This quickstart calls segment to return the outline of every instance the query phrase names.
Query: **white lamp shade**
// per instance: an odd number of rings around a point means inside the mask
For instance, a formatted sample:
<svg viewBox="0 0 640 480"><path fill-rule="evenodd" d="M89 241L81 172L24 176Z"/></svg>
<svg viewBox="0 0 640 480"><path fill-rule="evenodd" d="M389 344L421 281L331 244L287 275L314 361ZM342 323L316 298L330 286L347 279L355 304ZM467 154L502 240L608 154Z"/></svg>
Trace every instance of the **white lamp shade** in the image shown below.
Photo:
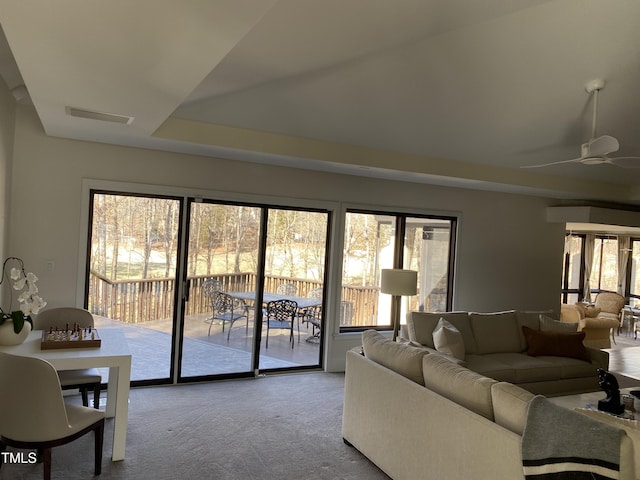
<svg viewBox="0 0 640 480"><path fill-rule="evenodd" d="M383 269L381 272L381 292L387 294L398 296L412 296L417 294L417 271L400 269Z"/></svg>

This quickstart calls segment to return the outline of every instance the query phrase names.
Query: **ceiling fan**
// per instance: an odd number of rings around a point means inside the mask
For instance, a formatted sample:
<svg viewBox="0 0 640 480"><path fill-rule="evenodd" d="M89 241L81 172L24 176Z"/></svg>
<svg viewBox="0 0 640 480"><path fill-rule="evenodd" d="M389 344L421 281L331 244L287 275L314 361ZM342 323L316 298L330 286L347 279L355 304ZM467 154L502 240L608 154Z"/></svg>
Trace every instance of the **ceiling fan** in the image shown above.
<svg viewBox="0 0 640 480"><path fill-rule="evenodd" d="M609 135L603 135L596 137L597 109L598 103L598 92L604 88L605 82L603 79L595 79L585 83L585 89L587 93L593 95L593 112L591 136L589 141L581 145L581 157L568 160L564 160L543 164L524 166L520 168L537 168L566 163L579 163L587 165L609 164L624 168L640 168L640 157L609 157L608 155L619 150L619 143L616 138Z"/></svg>

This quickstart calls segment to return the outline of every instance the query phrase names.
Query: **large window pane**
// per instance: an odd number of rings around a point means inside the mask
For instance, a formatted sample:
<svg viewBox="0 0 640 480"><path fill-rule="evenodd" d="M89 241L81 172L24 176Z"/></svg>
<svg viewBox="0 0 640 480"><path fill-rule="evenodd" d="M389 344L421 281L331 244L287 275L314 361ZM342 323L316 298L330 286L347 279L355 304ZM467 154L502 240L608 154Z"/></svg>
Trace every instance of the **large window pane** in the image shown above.
<svg viewBox="0 0 640 480"><path fill-rule="evenodd" d="M565 245L563 269L562 303L572 304L578 301L582 286L581 270L584 240L584 236L572 235L568 234L565 238Z"/></svg>
<svg viewBox="0 0 640 480"><path fill-rule="evenodd" d="M445 311L450 308L450 275L452 235L454 220L398 214L350 211L346 213L342 279L342 287L340 327L344 330L371 328L391 328L391 296L379 293L381 269L402 268L418 271L418 295L411 297L403 297L401 303L401 324L410 310ZM397 232L404 232L400 244L396 244Z"/></svg>
<svg viewBox="0 0 640 480"><path fill-rule="evenodd" d="M635 306L640 305L640 273L638 270L640 263L640 240L636 239L632 239L631 244L631 268L630 291L631 298L630 303Z"/></svg>
<svg viewBox="0 0 640 480"><path fill-rule="evenodd" d="M393 268L393 259L395 239L395 217L363 213L347 212L345 220L345 236L344 245L341 313L340 326L358 327L373 326L391 326L391 300L389 296L379 296L380 272L382 268Z"/></svg>
<svg viewBox="0 0 640 480"><path fill-rule="evenodd" d="M418 295L414 297L409 297L410 303L403 302L403 306L408 306L411 310L432 311L446 311L449 285L449 255L451 240L451 224L449 220L430 219L410 217L406 221L404 268L418 271ZM404 322L405 312L402 312L401 321Z"/></svg>
<svg viewBox="0 0 640 480"><path fill-rule="evenodd" d="M590 280L592 290L600 290L617 291L618 279L618 267L617 263L618 259L618 243L617 238L596 238L594 248L594 260Z"/></svg>

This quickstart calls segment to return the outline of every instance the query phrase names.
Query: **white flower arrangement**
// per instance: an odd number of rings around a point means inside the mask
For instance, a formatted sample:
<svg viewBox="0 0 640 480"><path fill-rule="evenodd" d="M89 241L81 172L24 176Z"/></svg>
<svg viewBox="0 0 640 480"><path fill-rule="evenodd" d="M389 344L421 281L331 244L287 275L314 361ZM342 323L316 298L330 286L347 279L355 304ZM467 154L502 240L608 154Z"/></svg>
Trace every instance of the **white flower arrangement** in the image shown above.
<svg viewBox="0 0 640 480"><path fill-rule="evenodd" d="M37 313L48 304L38 295L38 288L36 284L38 277L31 272L25 272L24 263L20 258L14 257L9 257L3 262L2 275L0 279L0 286L5 279L7 263L11 260L15 261L19 264L19 268L13 267L10 271L10 279L13 280L13 289L21 292L17 299L20 304L20 311L12 311L6 312L0 308L0 326L7 320L13 320L14 333L20 333L26 320L33 326L31 316ZM11 295L9 305L11 310L12 297Z"/></svg>

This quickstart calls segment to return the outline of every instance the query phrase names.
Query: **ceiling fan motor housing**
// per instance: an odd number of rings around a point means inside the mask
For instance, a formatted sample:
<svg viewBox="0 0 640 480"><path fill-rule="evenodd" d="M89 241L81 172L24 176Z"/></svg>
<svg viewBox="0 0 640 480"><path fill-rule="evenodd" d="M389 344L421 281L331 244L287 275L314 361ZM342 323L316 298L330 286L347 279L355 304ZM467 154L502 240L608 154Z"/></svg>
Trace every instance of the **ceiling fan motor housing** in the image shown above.
<svg viewBox="0 0 640 480"><path fill-rule="evenodd" d="M591 80L585 84L585 89L588 93L592 93L595 91L603 89L605 85L605 83L604 79L594 79L592 80Z"/></svg>

